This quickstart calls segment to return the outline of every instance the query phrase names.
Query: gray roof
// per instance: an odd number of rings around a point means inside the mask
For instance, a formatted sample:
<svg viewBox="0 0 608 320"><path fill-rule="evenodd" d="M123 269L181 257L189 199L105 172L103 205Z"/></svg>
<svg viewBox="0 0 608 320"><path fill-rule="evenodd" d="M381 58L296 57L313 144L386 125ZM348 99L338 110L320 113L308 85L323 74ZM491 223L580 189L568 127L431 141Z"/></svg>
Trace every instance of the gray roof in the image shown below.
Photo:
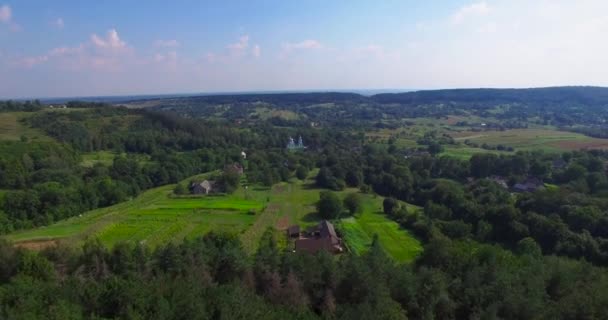
<svg viewBox="0 0 608 320"><path fill-rule="evenodd" d="M325 220L321 222L319 226L320 236L324 238L328 237L332 239L332 243L338 243L338 237L335 231L333 224L326 220Z"/></svg>

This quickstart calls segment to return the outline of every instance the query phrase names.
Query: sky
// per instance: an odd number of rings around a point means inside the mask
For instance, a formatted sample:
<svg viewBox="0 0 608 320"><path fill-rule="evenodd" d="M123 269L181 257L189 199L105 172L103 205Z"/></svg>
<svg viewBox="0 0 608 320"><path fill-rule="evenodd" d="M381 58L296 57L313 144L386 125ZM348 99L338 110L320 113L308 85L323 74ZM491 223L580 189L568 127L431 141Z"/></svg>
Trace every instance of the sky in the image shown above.
<svg viewBox="0 0 608 320"><path fill-rule="evenodd" d="M608 86L608 0L539 0L469 1L465 0L307 1L189 1L84 1L0 0L0 99L19 98L254 91L380 89L422 89L488 87L531 87L565 85L589 85Z"/></svg>

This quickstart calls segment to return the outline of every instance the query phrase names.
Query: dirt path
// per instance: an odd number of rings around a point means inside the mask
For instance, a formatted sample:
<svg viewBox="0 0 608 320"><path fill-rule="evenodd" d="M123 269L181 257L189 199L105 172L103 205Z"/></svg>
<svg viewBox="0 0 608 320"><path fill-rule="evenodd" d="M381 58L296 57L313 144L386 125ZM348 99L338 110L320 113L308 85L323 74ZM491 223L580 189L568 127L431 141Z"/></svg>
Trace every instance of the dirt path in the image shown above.
<svg viewBox="0 0 608 320"><path fill-rule="evenodd" d="M33 240L31 241L27 241L16 243L15 242L15 247L28 249L37 251L52 247L57 246L58 242L57 240Z"/></svg>
<svg viewBox="0 0 608 320"><path fill-rule="evenodd" d="M276 228L281 231L285 230L289 227L290 223L290 220L288 215L285 215L278 219L278 220L276 224Z"/></svg>

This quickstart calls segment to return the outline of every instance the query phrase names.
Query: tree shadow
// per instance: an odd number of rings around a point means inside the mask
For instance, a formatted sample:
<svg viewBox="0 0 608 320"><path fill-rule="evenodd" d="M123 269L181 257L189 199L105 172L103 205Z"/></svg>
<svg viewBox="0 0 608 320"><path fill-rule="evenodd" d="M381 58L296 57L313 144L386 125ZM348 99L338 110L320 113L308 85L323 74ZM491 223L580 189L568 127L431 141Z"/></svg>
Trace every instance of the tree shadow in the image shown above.
<svg viewBox="0 0 608 320"><path fill-rule="evenodd" d="M319 213L315 211L313 212L307 213L307 214L303 216L301 220L305 222L314 222L322 220L322 218L319 214Z"/></svg>

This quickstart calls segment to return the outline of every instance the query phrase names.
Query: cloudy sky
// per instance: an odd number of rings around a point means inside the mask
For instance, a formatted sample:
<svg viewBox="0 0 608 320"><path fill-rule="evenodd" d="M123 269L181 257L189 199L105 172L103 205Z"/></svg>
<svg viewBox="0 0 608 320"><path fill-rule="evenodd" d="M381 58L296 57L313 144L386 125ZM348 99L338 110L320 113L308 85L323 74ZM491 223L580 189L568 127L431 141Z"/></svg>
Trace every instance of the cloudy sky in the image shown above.
<svg viewBox="0 0 608 320"><path fill-rule="evenodd" d="M608 0L548 1L523 0L485 1L356 1L187 1L68 1L0 0L0 98L78 96L276 90L411 89L474 87L522 87L564 85L608 85Z"/></svg>

